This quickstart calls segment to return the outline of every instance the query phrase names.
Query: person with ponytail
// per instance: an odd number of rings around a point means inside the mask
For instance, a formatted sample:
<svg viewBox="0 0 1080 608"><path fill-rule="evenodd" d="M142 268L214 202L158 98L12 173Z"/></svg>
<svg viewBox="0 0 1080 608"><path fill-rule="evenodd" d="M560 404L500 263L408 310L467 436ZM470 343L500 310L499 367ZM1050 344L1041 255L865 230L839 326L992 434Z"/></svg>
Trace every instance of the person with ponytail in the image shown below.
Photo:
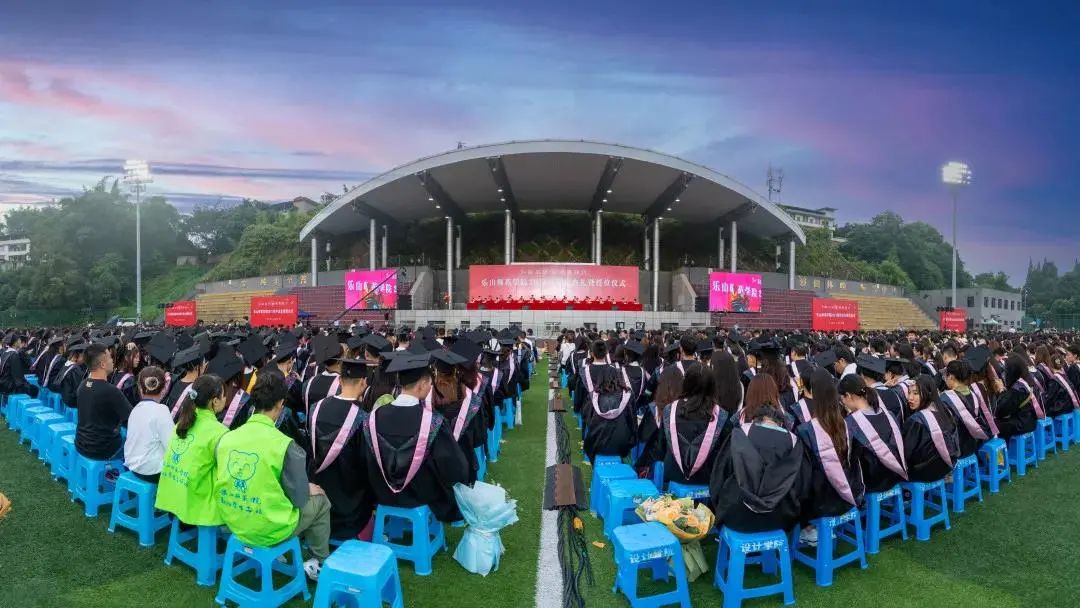
<svg viewBox="0 0 1080 608"><path fill-rule="evenodd" d="M909 414L903 424L902 434L909 481L918 482L934 482L945 478L953 469L958 458L962 455L957 424L953 417L953 410L942 403L937 390L937 379L926 373L917 377L908 394L908 406ZM947 382L951 374L954 379L954 386L958 386L956 375L968 376L960 368L968 365L956 358L947 364L944 372ZM968 407L962 404L958 407Z"/></svg>
<svg viewBox="0 0 1080 608"><path fill-rule="evenodd" d="M583 367L581 375L583 388L580 392L584 430L584 450L590 461L598 455L616 455L625 458L637 443L637 419L631 404L633 396L625 372L607 363L607 345L602 341L595 341L592 350L592 361Z"/></svg>
<svg viewBox="0 0 1080 608"><path fill-rule="evenodd" d="M988 357L989 351L978 346L962 358L953 360L947 364L942 374L947 390L940 394L940 403L956 423L959 446L959 458L965 458L977 452L982 445L996 434L996 429L989 425L989 420L983 413L981 398L972 387L974 381L972 367L968 357L973 353L978 356L978 351L985 351ZM918 402L908 394L909 412L923 409L927 406L917 407L911 404Z"/></svg>
<svg viewBox="0 0 1080 608"><path fill-rule="evenodd" d="M643 408L643 413L637 426L637 442L642 448L640 455L635 463L635 468L651 470L654 463L664 458L664 444L660 439L664 416L667 408L678 399L682 391L683 376L674 366L668 366L658 375L659 379L652 396L652 401ZM737 369L734 382L738 383Z"/></svg>
<svg viewBox="0 0 1080 608"><path fill-rule="evenodd" d="M193 526L215 526L224 523L217 509L217 501L213 489L213 474L216 462L215 447L228 429L218 421L216 414L227 407L222 380L215 375L202 375L191 384L182 403L165 453L159 481L155 508L174 514L182 523Z"/></svg>
<svg viewBox="0 0 1080 608"><path fill-rule="evenodd" d="M1055 353L1049 356L1050 373L1048 375L1046 395L1046 415L1053 417L1070 414L1080 405L1077 392L1073 387L1067 376L1065 358L1061 353Z"/></svg>
<svg viewBox="0 0 1080 608"><path fill-rule="evenodd" d="M206 361L200 348L196 345L176 353L172 359L175 380L171 384L169 391L163 403L169 408L174 420L179 416L182 402L188 398L187 391L197 378L201 376L206 366Z"/></svg>
<svg viewBox="0 0 1080 608"><path fill-rule="evenodd" d="M844 515L853 508L862 506L865 491L860 463L861 445L849 441L843 412L832 375L823 368L815 368L810 375L810 389L813 395L811 419L797 427L796 434L805 446L802 473L806 479L809 492L802 497L801 520L804 526L799 539L804 543L815 547L818 540L816 528L808 524L814 519Z"/></svg>
<svg viewBox="0 0 1080 608"><path fill-rule="evenodd" d="M903 441L899 425L893 416L881 404L877 390L868 386L862 377L856 374L850 374L842 378L837 388L841 403L848 413L845 420L849 436L863 448L858 453L866 492L883 492L908 479Z"/></svg>
<svg viewBox="0 0 1080 608"><path fill-rule="evenodd" d="M665 409L661 421L659 439L662 445L664 466L664 479L682 484L707 485L718 448L729 429L728 424L729 414L715 402L716 387L712 370L707 366L699 365L687 368L682 384L681 397Z"/></svg>
<svg viewBox="0 0 1080 608"><path fill-rule="evenodd" d="M999 431L999 437L1006 440L1014 436L1034 432L1038 419L1045 415L1033 385L1034 383L1029 373L1026 356L1014 352L1009 354L1006 360L1003 388L997 395L997 402L994 411L995 421Z"/></svg>
<svg viewBox="0 0 1080 608"><path fill-rule="evenodd" d="M125 466L139 478L150 483L158 483L166 445L172 434L173 423L168 407L161 403L165 390L165 371L158 367L150 366L139 372L136 382L141 399L131 411L128 421L128 433L124 445L124 456Z"/></svg>
<svg viewBox="0 0 1080 608"><path fill-rule="evenodd" d="M476 481L479 465L475 448L485 446L487 434L483 416L484 396L480 390L481 385L477 377L475 359L480 353L480 346L465 340L461 346L455 343L455 351L441 350L433 351L434 382L431 394L432 407L446 419L454 439L458 442L469 463L469 486Z"/></svg>

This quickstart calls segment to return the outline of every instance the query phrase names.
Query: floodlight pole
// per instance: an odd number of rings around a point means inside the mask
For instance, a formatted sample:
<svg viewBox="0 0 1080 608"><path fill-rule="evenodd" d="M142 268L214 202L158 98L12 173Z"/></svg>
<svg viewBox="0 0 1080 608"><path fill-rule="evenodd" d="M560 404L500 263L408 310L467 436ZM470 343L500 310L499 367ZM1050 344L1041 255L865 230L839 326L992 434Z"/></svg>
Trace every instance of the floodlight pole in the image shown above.
<svg viewBox="0 0 1080 608"><path fill-rule="evenodd" d="M142 296L142 279L141 256L141 185L136 181L136 196L137 200L136 205L136 324L141 324Z"/></svg>
<svg viewBox="0 0 1080 608"><path fill-rule="evenodd" d="M958 198L958 186L952 186L953 207L952 228L952 273L951 282L952 304L954 308L958 307L957 298L957 220Z"/></svg>

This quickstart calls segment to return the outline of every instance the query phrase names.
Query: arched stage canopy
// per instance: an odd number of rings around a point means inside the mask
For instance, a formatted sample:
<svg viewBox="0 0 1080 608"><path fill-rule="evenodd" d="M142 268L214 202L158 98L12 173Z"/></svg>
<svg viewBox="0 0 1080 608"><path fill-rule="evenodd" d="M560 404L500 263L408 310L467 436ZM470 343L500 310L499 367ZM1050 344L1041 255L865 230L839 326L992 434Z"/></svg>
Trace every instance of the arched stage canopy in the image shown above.
<svg viewBox="0 0 1080 608"><path fill-rule="evenodd" d="M375 177L344 194L318 213L299 233L302 241L321 233L337 235L367 230L376 223L390 226L422 219L448 217L459 224L467 214L510 211L512 216L527 210L568 210L640 214L648 224L657 218L726 225L736 220L740 230L760 237L805 242L805 234L790 216L745 185L701 165L661 153L629 146L580 140L517 141L463 148L416 160Z"/></svg>

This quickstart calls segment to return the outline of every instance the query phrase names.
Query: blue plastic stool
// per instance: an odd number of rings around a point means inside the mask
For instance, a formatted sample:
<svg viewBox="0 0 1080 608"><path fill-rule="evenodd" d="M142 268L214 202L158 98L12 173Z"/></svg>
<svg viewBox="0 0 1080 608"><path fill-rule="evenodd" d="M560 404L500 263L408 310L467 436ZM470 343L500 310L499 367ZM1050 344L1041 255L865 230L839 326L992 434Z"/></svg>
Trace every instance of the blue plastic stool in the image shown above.
<svg viewBox="0 0 1080 608"><path fill-rule="evenodd" d="M73 423L78 423L78 412L77 408L64 405L65 414L68 420Z"/></svg>
<svg viewBox="0 0 1080 608"><path fill-rule="evenodd" d="M1016 469L1017 476L1022 477L1026 475L1026 469L1028 464L1038 467L1038 459L1035 445L1036 441L1036 434L1032 432L1020 435L1015 435L1008 440L1008 460Z"/></svg>
<svg viewBox="0 0 1080 608"><path fill-rule="evenodd" d="M648 480L633 478L635 479L612 479L607 482L608 491L607 496L608 502L606 511L604 515L604 535L610 538L614 529L624 524L624 519L628 512L633 518L634 523L640 520L633 511L643 499L659 496L659 492L653 484Z"/></svg>
<svg viewBox="0 0 1080 608"><path fill-rule="evenodd" d="M574 412L574 416L576 421L577 427L579 430L583 430L583 416L579 413ZM571 399L572 401L572 396Z"/></svg>
<svg viewBox="0 0 1080 608"><path fill-rule="evenodd" d="M515 428L515 423L514 410L515 404L513 398L504 398L501 410L502 421L508 430L511 430Z"/></svg>
<svg viewBox="0 0 1080 608"><path fill-rule="evenodd" d="M96 517L101 506L111 504L114 490L114 484L106 480L106 469L110 467L123 470L122 460L111 461L93 460L76 453L72 457L72 467L69 479L69 489L73 502L77 500L84 503L86 517Z"/></svg>
<svg viewBox="0 0 1080 608"><path fill-rule="evenodd" d="M144 547L152 547L155 543L155 537L157 532L169 526L170 522L169 516L162 512L155 512L154 505L156 499L157 485L139 479L130 471L126 471L118 477L113 494L113 501L108 531L113 534L117 527L126 528L137 533L140 545Z"/></svg>
<svg viewBox="0 0 1080 608"><path fill-rule="evenodd" d="M1073 428L1074 432L1073 443L1080 443L1080 409L1074 409L1072 414L1073 418Z"/></svg>
<svg viewBox="0 0 1080 608"><path fill-rule="evenodd" d="M1060 449L1067 452L1071 444L1074 440L1075 432L1073 428L1075 421L1072 413L1068 413L1053 418L1053 423L1056 441Z"/></svg>
<svg viewBox="0 0 1080 608"><path fill-rule="evenodd" d="M50 460L51 468L51 475L54 479L68 481L70 487L70 481L74 458L76 451L74 443L74 432L61 435L53 444L51 448Z"/></svg>
<svg viewBox="0 0 1080 608"><path fill-rule="evenodd" d="M20 429L21 411L26 401L30 399L29 395L21 394L7 395L6 404L7 409L6 416L8 426L10 430L18 432Z"/></svg>
<svg viewBox="0 0 1080 608"><path fill-rule="evenodd" d="M899 533L905 542L908 538L906 515L904 508L901 486L897 485L892 488L883 492L875 493L866 493L865 498L865 524L866 554L879 554L881 541L891 535Z"/></svg>
<svg viewBox="0 0 1080 608"><path fill-rule="evenodd" d="M39 458L43 461L47 462L47 450L49 438L48 433L48 426L51 424L57 424L65 421L64 416L54 411L50 410L46 412L37 414L33 416L32 426L28 434L30 443L30 450L38 452Z"/></svg>
<svg viewBox="0 0 1080 608"><path fill-rule="evenodd" d="M665 472L663 460L659 460L654 462L651 473L651 481L660 493L664 491L664 474Z"/></svg>
<svg viewBox="0 0 1080 608"><path fill-rule="evenodd" d="M498 411L496 411L496 418L494 426L488 430L487 437L487 451L489 463L494 463L498 461L498 457L501 449L502 425L500 420Z"/></svg>
<svg viewBox="0 0 1080 608"><path fill-rule="evenodd" d="M1004 440L995 437L985 442L980 448L977 453L980 466L980 476L982 481L986 483L991 494L997 494L1000 490L1001 481L1011 481L1011 471L1008 446Z"/></svg>
<svg viewBox="0 0 1080 608"><path fill-rule="evenodd" d="M941 522L947 530L951 529L944 480L939 480L934 482L901 482L901 487L911 493L911 498L907 515L908 524L915 528L917 541L929 541L931 528ZM930 512L936 510L936 515Z"/></svg>
<svg viewBox="0 0 1080 608"><path fill-rule="evenodd" d="M224 553L218 550L218 542L223 529L218 526L195 526L181 531L179 518L173 516L171 524L166 556L164 560L165 564L171 566L174 559L194 569L196 573L196 583L201 586L213 586L217 581L217 574L223 565ZM194 540L194 544L190 547L186 544Z"/></svg>
<svg viewBox="0 0 1080 608"><path fill-rule="evenodd" d="M568 380L566 372L561 370L559 376L560 384L560 388L565 389L567 386L567 380Z"/></svg>
<svg viewBox="0 0 1080 608"><path fill-rule="evenodd" d="M244 608L262 608L283 605L297 595L302 594L304 601L310 600L299 539L294 537L272 547L258 547L244 543L230 534L225 553L220 586L215 601L223 607L228 600ZM240 583L236 577L250 570L255 570L262 587L257 590ZM280 588L274 588L273 575L274 570L291 578ZM278 561L279 556L287 556L287 562Z"/></svg>
<svg viewBox="0 0 1080 608"><path fill-rule="evenodd" d="M615 479L636 479L637 475L633 468L628 465L620 463L594 467L590 483L589 500L589 509L593 516L606 514L607 504L608 483Z"/></svg>
<svg viewBox="0 0 1080 608"><path fill-rule="evenodd" d="M1056 456L1057 452L1057 446L1053 420L1048 417L1037 421L1035 432L1035 443L1038 460L1045 460L1049 451L1053 451Z"/></svg>
<svg viewBox="0 0 1080 608"><path fill-rule="evenodd" d="M373 537L373 542L389 547L397 558L413 562L416 575L427 576L432 573L432 558L440 549L447 550L443 526L426 505L413 508L403 508L381 505L377 505ZM408 545L394 543L388 540L400 535L387 533L387 528L393 525L386 520L400 519L408 524L403 530L412 530L412 542Z"/></svg>
<svg viewBox="0 0 1080 608"><path fill-rule="evenodd" d="M24 374L24 378L26 382L38 388L39 383L36 375L32 374Z"/></svg>
<svg viewBox="0 0 1080 608"><path fill-rule="evenodd" d="M947 492L954 512L962 514L965 510L965 503L968 498L977 497L979 502L983 502L982 489L978 460L974 453L957 461L952 474L952 481L946 483Z"/></svg>
<svg viewBox="0 0 1080 608"><path fill-rule="evenodd" d="M631 607L656 607L677 604L685 608L691 607L681 545L677 538L662 524L655 522L616 527L612 537L615 562L617 569L615 584L612 591L616 593L621 590L629 600ZM637 589L638 571L642 568L650 568L653 580L667 581L670 574L675 576L675 589L646 597L639 597Z"/></svg>
<svg viewBox="0 0 1080 608"><path fill-rule="evenodd" d="M738 608L744 600L778 594L783 595L785 605L795 604L787 533L781 530L755 533L741 533L722 527L713 584L723 592L723 608ZM757 587L744 587L745 567L749 564L760 564L765 574L775 574L779 565L780 578L779 582Z"/></svg>
<svg viewBox="0 0 1080 608"><path fill-rule="evenodd" d="M597 454L594 462L592 463L594 467L599 467L609 465L614 465L623 464L622 456L614 455L605 455Z"/></svg>
<svg viewBox="0 0 1080 608"><path fill-rule="evenodd" d="M62 417L59 422L52 423L40 428L38 432L40 448L40 453L44 461L51 466L54 453L54 446L61 437L68 434L74 435L77 428L75 424L65 421Z"/></svg>
<svg viewBox="0 0 1080 608"><path fill-rule="evenodd" d="M25 442L32 445L32 439L33 435L36 431L34 421L34 417L39 414L53 413L50 409L42 405L40 401L34 400L25 401L20 412L20 422L19 426L20 438L20 443Z"/></svg>
<svg viewBox="0 0 1080 608"><path fill-rule="evenodd" d="M796 525L792 534L793 559L812 568L816 571L816 584L821 587L827 587L833 585L834 571L838 568L858 560L862 569L867 568L863 529L859 510L853 507L846 513L839 516L818 518L810 521L818 530L818 543L813 556L800 550L806 545L801 544L800 537L801 526ZM843 554L837 554L840 540L854 548Z"/></svg>
<svg viewBox="0 0 1080 608"><path fill-rule="evenodd" d="M487 464L487 459L483 447L477 446L474 451L478 466L477 473L477 480L483 482L486 476Z"/></svg>
<svg viewBox="0 0 1080 608"><path fill-rule="evenodd" d="M668 491L674 498L691 498L697 501L709 500L710 496L709 486L705 485L683 484L672 481L668 483Z"/></svg>
<svg viewBox="0 0 1080 608"><path fill-rule="evenodd" d="M354 605L360 608L382 608L384 602L395 608L404 608L403 594L394 553L388 547L356 540L349 540L336 549L322 564L313 604L313 608L329 608L333 605Z"/></svg>

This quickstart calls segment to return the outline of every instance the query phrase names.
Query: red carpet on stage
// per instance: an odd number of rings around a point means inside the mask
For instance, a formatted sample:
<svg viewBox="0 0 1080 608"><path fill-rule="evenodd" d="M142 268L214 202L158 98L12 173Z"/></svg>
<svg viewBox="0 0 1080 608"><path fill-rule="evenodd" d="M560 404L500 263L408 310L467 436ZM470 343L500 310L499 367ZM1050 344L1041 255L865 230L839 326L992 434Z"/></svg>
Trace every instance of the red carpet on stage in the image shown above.
<svg viewBox="0 0 1080 608"><path fill-rule="evenodd" d="M635 302L621 301L595 301L585 300L579 301L523 300L474 300L467 304L467 310L542 310L553 311L572 310L595 311L643 311L643 305Z"/></svg>

